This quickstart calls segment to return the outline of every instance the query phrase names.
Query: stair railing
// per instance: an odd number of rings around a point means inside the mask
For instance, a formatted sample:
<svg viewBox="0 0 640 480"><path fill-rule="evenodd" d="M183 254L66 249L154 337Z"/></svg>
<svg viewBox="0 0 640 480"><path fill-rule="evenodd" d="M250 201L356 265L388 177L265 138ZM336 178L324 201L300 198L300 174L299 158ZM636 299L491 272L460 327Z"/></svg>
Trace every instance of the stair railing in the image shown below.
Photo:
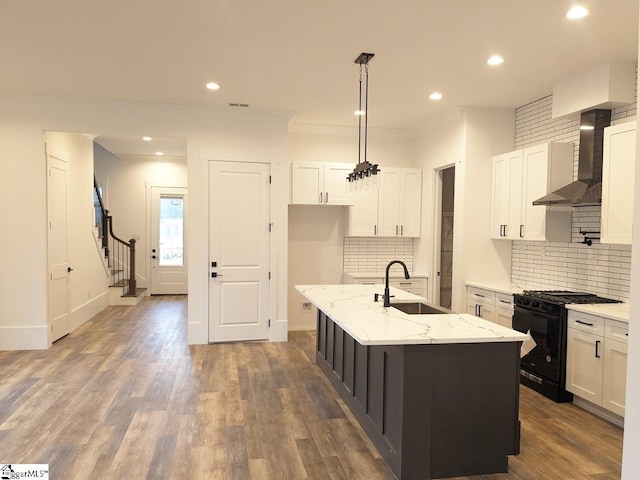
<svg viewBox="0 0 640 480"><path fill-rule="evenodd" d="M94 176L94 205L96 212L96 225L98 228L108 265L111 270L112 278L115 274L116 280L111 286L118 286L127 287L124 296L136 296L137 290L135 252L136 254L136 240L131 238L128 242L115 235L113 231L113 219L108 210L104 208L104 204L101 193L96 180ZM120 280L120 272L125 276Z"/></svg>

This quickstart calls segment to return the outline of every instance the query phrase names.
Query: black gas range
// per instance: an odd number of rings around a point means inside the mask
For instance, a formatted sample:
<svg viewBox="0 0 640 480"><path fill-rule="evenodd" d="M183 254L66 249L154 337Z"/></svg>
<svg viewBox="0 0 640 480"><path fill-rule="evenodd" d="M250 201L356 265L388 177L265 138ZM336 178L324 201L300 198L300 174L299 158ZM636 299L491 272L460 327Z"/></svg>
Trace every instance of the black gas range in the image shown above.
<svg viewBox="0 0 640 480"><path fill-rule="evenodd" d="M565 390L566 370L567 312L565 305L572 304L619 303L619 301L583 292L559 291L541 291L531 290L518 294L514 294L514 302L513 329L530 334L535 343L535 347L521 359L521 383L541 393L547 397L557 402L565 402L572 401L573 395Z"/></svg>

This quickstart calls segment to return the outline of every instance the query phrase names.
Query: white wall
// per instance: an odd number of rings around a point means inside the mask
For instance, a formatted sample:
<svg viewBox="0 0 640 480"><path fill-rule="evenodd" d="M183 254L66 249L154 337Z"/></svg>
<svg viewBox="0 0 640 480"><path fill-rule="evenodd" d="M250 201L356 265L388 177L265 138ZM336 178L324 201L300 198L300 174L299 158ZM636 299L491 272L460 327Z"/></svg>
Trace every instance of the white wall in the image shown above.
<svg viewBox="0 0 640 480"><path fill-rule="evenodd" d="M289 206L289 269L288 308L289 330L308 330L315 329L316 322L315 311L302 311L302 303L307 301L293 288L297 284L301 285L318 284L340 284L342 278L343 244L345 225L344 207L336 206Z"/></svg>
<svg viewBox="0 0 640 480"><path fill-rule="evenodd" d="M187 187L187 158L176 157L115 156L97 144L95 163L97 180L103 188L103 198L105 206L113 217L113 228L116 235L125 240L131 239L133 234L139 234L139 240L136 244L136 274L138 287L150 287L149 240L150 229L148 215L150 206L148 203L151 186L172 187Z"/></svg>
<svg viewBox="0 0 640 480"><path fill-rule="evenodd" d="M437 203L435 197L437 170L450 166L455 166L455 194L452 310L461 312L466 310L466 281L509 281L511 243L489 240L491 176L491 156L513 149L514 127L514 111L473 108L451 110L437 119L419 126L416 130L416 162L423 170L423 209L422 238L417 241L414 256L414 270L427 272L431 279L435 278L434 266L436 213L434 207ZM434 298L436 282L429 281L429 297Z"/></svg>
<svg viewBox="0 0 640 480"><path fill-rule="evenodd" d="M1 268L0 279L0 325L16 330L46 325L46 197L45 162L42 135L44 131L86 132L97 135L132 135L177 136L186 138L190 202L189 207L189 300L188 327L190 343L206 343L208 339L208 186L207 165L201 160L262 161L272 164L274 200L272 204L272 218L274 225L272 257L272 327L270 335L273 340L286 338L287 206L288 189L287 148L287 124L289 115L261 111L231 112L227 110L203 107L65 98L32 97L0 95L0 158L8 174L0 176L0 206L4 223L3 230L12 233L0 235ZM19 349L33 342L23 335L14 346Z"/></svg>
<svg viewBox="0 0 640 480"><path fill-rule="evenodd" d="M638 322L640 318L640 201L640 174L636 173L635 181L634 219L631 273L631 289L630 314L627 371L627 378L625 420L622 466L622 480L632 480L640 477L640 457L638 453L640 449L640 326ZM636 153L636 172L640 172L640 136L637 136Z"/></svg>
<svg viewBox="0 0 640 480"><path fill-rule="evenodd" d="M315 329L315 313L311 311L303 311L301 307L304 299L293 287L297 284L332 284L341 283L343 268L343 243L346 230L345 217L346 207L298 206L289 206L289 237L288 246L289 258L288 275L289 279L288 314L290 330L302 330ZM292 127L289 137L289 158L291 162L302 161L358 163L358 135L357 128L321 127L308 127L296 125ZM367 159L383 168L387 166L413 166L413 140L409 131L401 130L369 129L369 135Z"/></svg>

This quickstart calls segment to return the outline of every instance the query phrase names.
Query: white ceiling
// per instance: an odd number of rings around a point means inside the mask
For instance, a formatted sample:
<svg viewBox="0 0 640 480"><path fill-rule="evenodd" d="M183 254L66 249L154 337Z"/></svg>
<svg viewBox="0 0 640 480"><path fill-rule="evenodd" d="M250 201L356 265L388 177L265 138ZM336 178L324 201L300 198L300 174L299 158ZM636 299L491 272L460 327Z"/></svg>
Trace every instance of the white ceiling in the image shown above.
<svg viewBox="0 0 640 480"><path fill-rule="evenodd" d="M638 41L638 0L580 0L592 13L582 21L568 21L563 15L574 2L567 0L286 0L265 1L255 0L0 0L0 93L67 96L227 107L233 102L250 104L250 110L295 112L292 123L314 125L356 125L358 67L353 61L362 51L371 52L369 127L408 128L433 115L456 106L516 107L550 94L556 81L605 61L636 61ZM505 57L501 67L488 67L485 60L495 52ZM219 91L207 91L203 85L212 80L222 85ZM437 103L426 98L436 89L445 96Z"/></svg>

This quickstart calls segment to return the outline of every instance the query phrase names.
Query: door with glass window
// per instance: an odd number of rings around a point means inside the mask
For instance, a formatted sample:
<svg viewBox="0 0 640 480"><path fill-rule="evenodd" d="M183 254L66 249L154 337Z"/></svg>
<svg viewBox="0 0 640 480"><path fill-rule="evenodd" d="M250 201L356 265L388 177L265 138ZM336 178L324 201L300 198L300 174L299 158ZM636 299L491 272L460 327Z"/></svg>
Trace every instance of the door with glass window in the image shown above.
<svg viewBox="0 0 640 480"><path fill-rule="evenodd" d="M151 187L151 242L150 249L151 295L174 294L187 294L186 220L187 208L187 188Z"/></svg>

